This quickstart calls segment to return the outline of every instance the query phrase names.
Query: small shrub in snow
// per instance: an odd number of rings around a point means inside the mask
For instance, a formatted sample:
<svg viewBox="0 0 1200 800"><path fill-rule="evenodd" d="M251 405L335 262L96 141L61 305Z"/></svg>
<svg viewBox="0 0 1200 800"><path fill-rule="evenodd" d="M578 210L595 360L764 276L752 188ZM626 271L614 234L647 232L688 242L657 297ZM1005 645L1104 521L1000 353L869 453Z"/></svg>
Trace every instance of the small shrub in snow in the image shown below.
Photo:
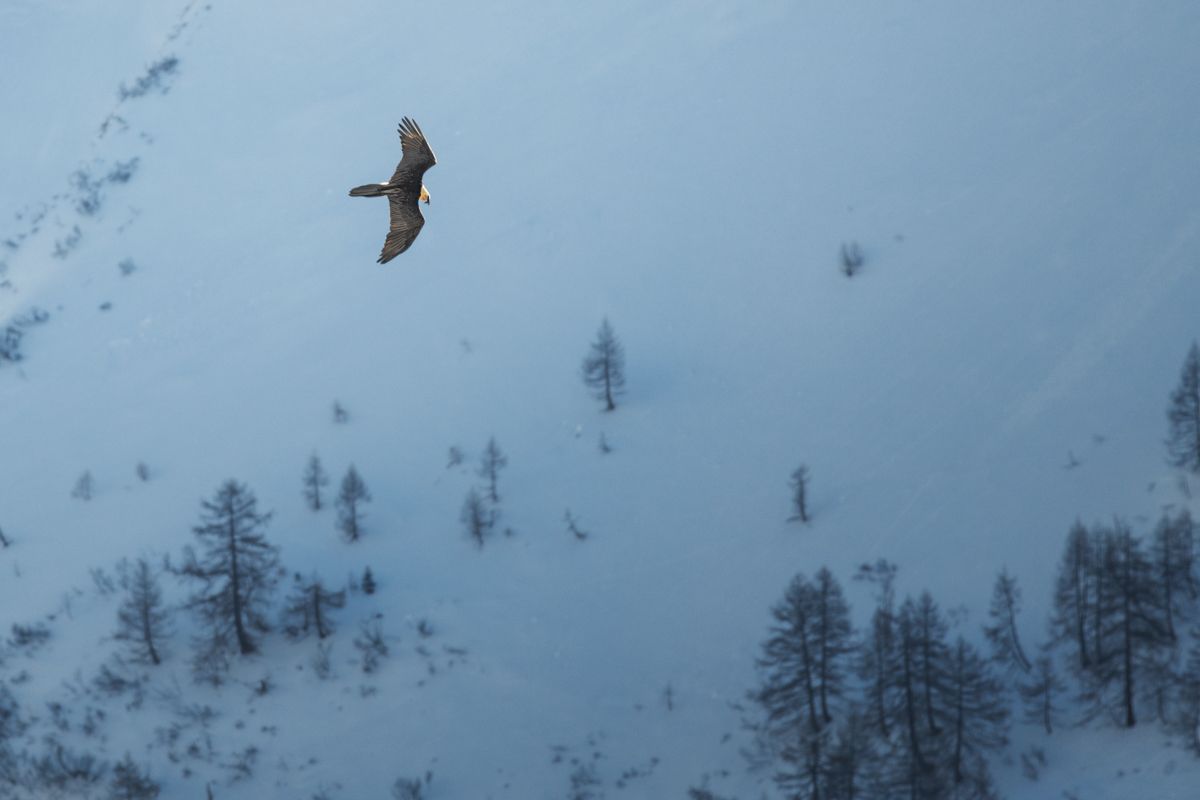
<svg viewBox="0 0 1200 800"><path fill-rule="evenodd" d="M133 176L136 172L139 165L140 159L135 157L125 161L119 161L114 164L105 177L106 181L110 183L121 184L127 183Z"/></svg>
<svg viewBox="0 0 1200 800"><path fill-rule="evenodd" d="M88 736L95 736L100 730L103 723L107 717L107 713L102 709L93 708L89 706L86 710L84 720L80 728L83 733Z"/></svg>
<svg viewBox="0 0 1200 800"><path fill-rule="evenodd" d="M312 660L312 666L314 673L321 680L328 680L333 674L331 657L332 643L326 642L318 641L317 650Z"/></svg>
<svg viewBox="0 0 1200 800"><path fill-rule="evenodd" d="M54 258L64 259L78 246L82 238L82 232L78 225L75 225L67 235L62 238L55 241L55 247L52 254Z"/></svg>
<svg viewBox="0 0 1200 800"><path fill-rule="evenodd" d="M487 482L487 498L494 508L499 502L500 498L497 491L498 477L500 470L507 465L507 458L499 448L494 437L491 437L486 445L477 474Z"/></svg>
<svg viewBox="0 0 1200 800"><path fill-rule="evenodd" d="M482 549L485 537L489 530L489 515L485 507L483 499L475 488L471 488L468 493L463 505L460 516L469 537Z"/></svg>
<svg viewBox="0 0 1200 800"><path fill-rule="evenodd" d="M50 722L58 731L64 733L70 731L70 722L65 707L59 702L53 701L46 704L50 714Z"/></svg>
<svg viewBox="0 0 1200 800"><path fill-rule="evenodd" d="M1028 751L1020 753L1020 760L1023 774L1028 780L1036 782L1040 776L1041 769L1047 765L1047 761L1044 750L1036 746L1030 748Z"/></svg>
<svg viewBox="0 0 1200 800"><path fill-rule="evenodd" d="M85 471L77 480L72 490L71 494L72 498L88 501L93 498L94 488L94 480L90 471Z"/></svg>
<svg viewBox="0 0 1200 800"><path fill-rule="evenodd" d="M597 775L594 767L590 764L579 764L570 776L570 786L568 794L569 800L599 800L603 795L601 789L602 782Z"/></svg>
<svg viewBox="0 0 1200 800"><path fill-rule="evenodd" d="M51 637L50 629L43 623L33 623L26 625L14 623L11 627L11 634L8 642L11 647L34 650L48 642Z"/></svg>
<svg viewBox="0 0 1200 800"><path fill-rule="evenodd" d="M131 693L131 699L126 708L138 709L144 701L144 681L141 677L126 675L122 669L124 663L115 658L113 664L102 664L92 682L92 686L103 697L115 697L122 696L127 693Z"/></svg>
<svg viewBox="0 0 1200 800"><path fill-rule="evenodd" d="M47 737L46 742L47 753L33 759L30 764L31 783L39 789L69 795L86 795L101 782L107 770L107 765L89 753L80 754L69 750L53 737Z"/></svg>
<svg viewBox="0 0 1200 800"><path fill-rule="evenodd" d="M73 173L70 178L71 185L77 192L75 207L79 214L86 216L94 216L99 210L102 204L102 199L99 193L104 181L95 179L88 171L81 169Z"/></svg>
<svg viewBox="0 0 1200 800"><path fill-rule="evenodd" d="M96 593L101 597L107 597L112 595L117 590L117 581L107 571L99 567L89 568L89 574L92 579Z"/></svg>
<svg viewBox="0 0 1200 800"><path fill-rule="evenodd" d="M389 649L382 632L381 625L377 618L362 622L358 636L354 639L353 644L360 654L362 671L367 674L373 673L377 670L381 660L389 654Z"/></svg>
<svg viewBox="0 0 1200 800"><path fill-rule="evenodd" d="M852 277L859 272L864 262L864 258L857 242L853 241L846 243L842 243L840 251L840 270L848 277Z"/></svg>
<svg viewBox="0 0 1200 800"><path fill-rule="evenodd" d="M141 97L153 91L158 91L164 93L168 91L170 79L178 73L179 59L172 55L168 55L149 65L144 73L135 80L132 86L126 86L125 82L119 86L118 95L122 101Z"/></svg>
<svg viewBox="0 0 1200 800"><path fill-rule="evenodd" d="M13 325L7 325L0 333L0 362L16 362L22 360L21 343L23 336L23 330Z"/></svg>
<svg viewBox="0 0 1200 800"><path fill-rule="evenodd" d="M392 797L396 800L424 800L423 782L418 778L402 778L397 779L393 785L391 791Z"/></svg>
<svg viewBox="0 0 1200 800"><path fill-rule="evenodd" d="M25 330L35 325L45 322L48 318L48 314L44 310L34 307L28 312L18 316L0 329L0 362L17 362L23 359L21 346Z"/></svg>
<svg viewBox="0 0 1200 800"><path fill-rule="evenodd" d="M340 424L348 423L349 417L349 412L336 400L333 405L333 419L335 423Z"/></svg>
<svg viewBox="0 0 1200 800"><path fill-rule="evenodd" d="M0 328L0 362L17 362L22 360L21 346L25 330L34 326L45 322L49 317L48 313L42 309L33 306L29 311L14 318L6 325Z"/></svg>
<svg viewBox="0 0 1200 800"><path fill-rule="evenodd" d="M196 683L208 685L214 688L219 687L224 681L230 666L231 653L234 646L224 634L217 632L193 638L193 650L190 664L193 678Z"/></svg>
<svg viewBox="0 0 1200 800"><path fill-rule="evenodd" d="M242 750L234 753L229 762L223 765L230 773L230 782L237 782L250 779L253 775L253 770L256 764L259 751L256 746L248 746Z"/></svg>
<svg viewBox="0 0 1200 800"><path fill-rule="evenodd" d="M123 759L114 766L112 779L109 785L109 792L105 800L153 800L160 794L161 788L155 781L134 762L130 754L126 753Z"/></svg>
<svg viewBox="0 0 1200 800"><path fill-rule="evenodd" d="M369 565L364 570L360 585L363 593L367 595L373 595L377 588L377 584Z"/></svg>
<svg viewBox="0 0 1200 800"><path fill-rule="evenodd" d="M578 522L570 510L567 509L564 516L568 532L572 534L575 538L581 541L586 540L589 536L588 532L583 530L578 526Z"/></svg>
<svg viewBox="0 0 1200 800"><path fill-rule="evenodd" d="M688 790L688 800L726 800L705 788L690 787Z"/></svg>

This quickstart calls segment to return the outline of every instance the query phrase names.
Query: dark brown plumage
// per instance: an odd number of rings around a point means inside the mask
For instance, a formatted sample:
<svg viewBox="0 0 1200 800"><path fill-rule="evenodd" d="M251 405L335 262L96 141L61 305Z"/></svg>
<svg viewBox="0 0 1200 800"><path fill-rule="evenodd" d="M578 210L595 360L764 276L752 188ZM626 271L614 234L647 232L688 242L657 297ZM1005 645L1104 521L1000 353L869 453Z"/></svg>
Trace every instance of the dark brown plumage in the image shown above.
<svg viewBox="0 0 1200 800"><path fill-rule="evenodd" d="M399 126L403 156L394 173L387 183L363 185L350 190L350 196L387 196L390 208L390 229L377 262L383 264L408 249L416 238L425 222L418 206L419 201L430 202L430 196L422 182L423 174L436 163L436 158L419 126L411 118L404 117Z"/></svg>

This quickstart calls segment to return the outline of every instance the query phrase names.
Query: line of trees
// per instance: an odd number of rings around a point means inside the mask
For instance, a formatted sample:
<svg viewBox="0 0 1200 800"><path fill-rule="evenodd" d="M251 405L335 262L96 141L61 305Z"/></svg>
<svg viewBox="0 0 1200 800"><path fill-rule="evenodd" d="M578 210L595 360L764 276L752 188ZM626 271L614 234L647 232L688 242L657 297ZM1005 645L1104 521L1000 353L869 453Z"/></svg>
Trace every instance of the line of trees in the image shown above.
<svg viewBox="0 0 1200 800"><path fill-rule="evenodd" d="M927 592L896 605L893 584L896 568L882 561L865 569L863 577L876 585L876 605L868 631L860 637L852 628L850 608L837 581L827 569L820 569L812 579L797 574L772 610L773 625L758 662L764 679L752 697L763 711L762 742L778 767L775 781L786 796L806 800L848 800L852 798L989 798L995 795L985 756L1007 744L1009 706L995 665L962 636L952 637L944 612Z"/></svg>
<svg viewBox="0 0 1200 800"><path fill-rule="evenodd" d="M372 500L369 488L352 463L341 481L334 503L337 513L336 528L348 542L357 542L365 533L364 523L366 515L364 505ZM319 512L327 505L326 488L331 481L318 455L313 453L306 464L302 477L302 493L306 504L313 512Z"/></svg>
<svg viewBox="0 0 1200 800"><path fill-rule="evenodd" d="M1173 516L1165 514L1155 527L1148 547L1120 518L1107 525L1085 526L1077 521L1069 531L1056 582L1052 623L1052 643L1061 651L1079 685L1079 698L1084 704L1087 719L1104 718L1128 728L1145 719L1157 719L1171 724L1176 697L1187 680L1200 680L1200 674L1190 676L1184 664L1183 635L1195 622L1200 587L1195 573L1195 530L1191 515L1184 509Z"/></svg>
<svg viewBox="0 0 1200 800"><path fill-rule="evenodd" d="M460 519L468 536L478 547L482 548L486 540L497 528L500 517L500 496L498 488L500 472L508 465L508 459L497 443L495 437L490 437L481 457L481 461L476 474L485 482L481 488L473 487L468 491L460 513Z"/></svg>
<svg viewBox="0 0 1200 800"><path fill-rule="evenodd" d="M192 667L198 680L216 682L234 658L258 652L263 635L272 629L269 617L277 584L284 571L280 565L278 549L265 537L272 513L261 511L254 493L245 485L231 479L220 486L211 498L202 500L199 521L193 530L198 546L185 548L181 565L173 568L167 560L160 570L144 557L119 570L124 593L118 608L115 639L120 643L122 654L129 662L155 666L168 656L167 643L172 634L171 609L164 601L160 577L168 571L194 586L182 606L196 615L199 632L192 645ZM302 638L312 634L322 641L336 631L335 613L346 605L346 590L330 588L318 574L306 576L294 575L291 592L283 604L279 626L289 637ZM369 569L364 572L362 590L370 594L375 591L375 581Z"/></svg>
<svg viewBox="0 0 1200 800"><path fill-rule="evenodd" d="M1031 653L1020 638L1021 589L1006 568L998 573L981 633L987 652L957 632L929 592L898 601L895 590L896 567L885 560L863 566L856 577L874 589L874 607L865 630L855 632L843 591L829 570L795 577L771 612L772 625L758 661L762 679L752 696L762 713L759 729L763 746L777 768L775 780L786 796L801 800L984 799L996 797L986 758L1005 746L1012 713L1050 733L1065 723L1132 726L1149 721L1162 722L1200 756L1200 578L1197 574L1195 524L1187 509L1163 515L1145 541L1120 519L1088 527L1077 521L1068 533L1056 580L1049 638Z"/></svg>

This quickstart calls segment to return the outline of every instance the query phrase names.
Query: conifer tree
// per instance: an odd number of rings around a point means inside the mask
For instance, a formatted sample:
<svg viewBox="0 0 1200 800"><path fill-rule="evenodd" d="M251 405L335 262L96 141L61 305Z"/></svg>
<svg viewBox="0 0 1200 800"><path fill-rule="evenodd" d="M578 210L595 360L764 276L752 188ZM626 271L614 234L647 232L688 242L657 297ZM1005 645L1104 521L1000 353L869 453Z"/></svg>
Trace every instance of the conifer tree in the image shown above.
<svg viewBox="0 0 1200 800"><path fill-rule="evenodd" d="M991 647L992 657L995 662L1004 666L1006 670L1017 670L1028 673L1031 665L1020 643L1016 620L1020 610L1021 592L1015 577L1009 575L1006 568L1002 568L995 581L989 612L989 621L984 628L985 635Z"/></svg>
<svg viewBox="0 0 1200 800"><path fill-rule="evenodd" d="M329 482L329 478L322 465L318 455L314 452L307 463L303 477L304 497L310 509L318 512L323 507L322 492Z"/></svg>
<svg viewBox="0 0 1200 800"><path fill-rule="evenodd" d="M364 533L362 523L365 515L361 507L363 503L369 502L372 498L364 482L352 464L343 479L337 500L338 516L338 527L348 541L353 542L358 540Z"/></svg>
<svg viewBox="0 0 1200 800"><path fill-rule="evenodd" d="M926 644L921 628L934 629L921 621L917 603L909 597L901 607L896 619L896 638L894 659L890 665L896 686L889 714L894 718L896 734L891 740L882 774L887 793L924 800L945 797L947 790L947 778L936 757L947 749L937 734L942 730L938 726L929 724L924 690L930 685L923 677L922 655Z"/></svg>
<svg viewBox="0 0 1200 800"><path fill-rule="evenodd" d="M780 788L803 797L818 798L822 796L829 756L827 749L836 707L845 695L847 662L852 649L849 610L839 585L828 570L822 568L814 582L799 574L791 582L782 601L771 610L775 621L758 663L765 673L763 686L756 696L767 715L766 732L776 741L776 748L787 766L776 776Z"/></svg>
<svg viewBox="0 0 1200 800"><path fill-rule="evenodd" d="M605 410L611 411L616 408L615 397L622 393L625 384L623 347L617 339L608 320L604 319L588 356L584 359L582 369L584 383L592 392L594 397L605 402Z"/></svg>
<svg viewBox="0 0 1200 800"><path fill-rule="evenodd" d="M1024 710L1023 718L1026 723L1042 725L1047 734L1051 734L1056 723L1060 720L1062 712L1059 701L1066 691L1066 686L1058 676L1053 659L1048 655L1041 655L1034 663L1029 676L1017 686Z"/></svg>
<svg viewBox="0 0 1200 800"><path fill-rule="evenodd" d="M1085 675L1082 699L1089 705L1088 716L1108 714L1126 728L1136 726L1138 699L1155 689L1152 679L1156 672L1156 662L1169 642L1162 608L1159 603L1161 594L1154 581L1150 563L1139 541L1122 521L1117 520L1112 529L1097 531L1099 555L1097 560L1101 567L1094 582L1102 589L1096 593L1093 617L1095 623L1094 660Z"/></svg>
<svg viewBox="0 0 1200 800"><path fill-rule="evenodd" d="M327 590L319 577L314 575L307 579L295 575L293 591L285 606L283 627L290 637L298 639L306 637L310 632L315 633L319 639L323 639L334 633L335 627L332 618L332 611L344 607L346 598L344 590L335 591Z"/></svg>
<svg viewBox="0 0 1200 800"><path fill-rule="evenodd" d="M1200 756L1200 626L1192 631L1192 644L1188 651L1186 661L1178 679L1178 703L1175 712L1167 721L1172 729L1181 734L1188 747L1194 755Z"/></svg>
<svg viewBox="0 0 1200 800"><path fill-rule="evenodd" d="M361 582L362 591L367 595L372 595L376 592L377 585L374 577L369 565L364 570Z"/></svg>
<svg viewBox="0 0 1200 800"><path fill-rule="evenodd" d="M1009 712L1002 684L990 671L988 664L962 637L958 637L950 653L945 702L948 706L948 723L951 775L955 786L968 786L978 791L982 787L990 787L991 782L986 769L986 753L1006 746Z"/></svg>
<svg viewBox="0 0 1200 800"><path fill-rule="evenodd" d="M156 665L162 663L162 643L169 634L168 624L169 614L164 605L158 580L147 558L138 558L128 578L127 593L118 610L118 631L113 635L115 639L125 643L127 651L134 661Z"/></svg>
<svg viewBox="0 0 1200 800"><path fill-rule="evenodd" d="M894 667L896 639L896 616L894 586L897 566L883 559L871 564L862 565L855 579L876 585L876 608L872 615L871 625L861 649L858 673L863 682L867 700L867 717L883 739L891 737L891 710L895 691Z"/></svg>
<svg viewBox="0 0 1200 800"><path fill-rule="evenodd" d="M211 500L203 500L200 523L192 529L204 550L201 561L190 548L186 551L182 575L201 585L187 604L197 612L208 633L203 639L204 661L221 662L228 647L236 646L238 652L244 655L257 651L257 634L268 630L265 613L271 592L275 586L278 557L276 548L267 542L263 532L272 515L258 511L256 496L244 485L230 479L219 487Z"/></svg>
<svg viewBox="0 0 1200 800"><path fill-rule="evenodd" d="M948 625L939 607L928 591L924 591L912 609L911 614L914 625L918 684L920 688L924 720L930 734L936 736L942 733L945 722L944 708L937 700L938 695L945 690L948 682L947 671L950 660L947 641Z"/></svg>
<svg viewBox="0 0 1200 800"><path fill-rule="evenodd" d="M828 753L824 774L824 800L864 800L872 777L873 767L879 760L872 742L870 726L858 707L852 707L845 714L837 726L827 747Z"/></svg>
<svg viewBox="0 0 1200 800"><path fill-rule="evenodd" d="M1173 645L1179 638L1176 631L1177 621L1191 609L1198 594L1194 559L1195 547L1193 522L1188 510L1184 509L1174 519L1164 514L1154 531L1150 554L1154 582L1160 591L1159 604L1163 613L1163 621L1168 639Z"/></svg>
<svg viewBox="0 0 1200 800"><path fill-rule="evenodd" d="M1075 653L1075 666L1078 671L1086 671L1092 664L1091 649L1089 645L1090 590L1093 585L1093 556L1089 532L1078 519L1070 529L1064 554L1060 561L1054 596L1054 609L1052 619L1053 643L1068 645Z"/></svg>
<svg viewBox="0 0 1200 800"><path fill-rule="evenodd" d="M809 477L809 472L806 466L802 465L792 472L790 484L793 491L793 504L794 514L792 518L806 523L809 519L807 505L807 496Z"/></svg>
<svg viewBox="0 0 1200 800"><path fill-rule="evenodd" d="M1166 441L1169 464L1200 474L1200 347L1194 341L1185 359L1178 385L1171 394L1168 409L1168 435Z"/></svg>

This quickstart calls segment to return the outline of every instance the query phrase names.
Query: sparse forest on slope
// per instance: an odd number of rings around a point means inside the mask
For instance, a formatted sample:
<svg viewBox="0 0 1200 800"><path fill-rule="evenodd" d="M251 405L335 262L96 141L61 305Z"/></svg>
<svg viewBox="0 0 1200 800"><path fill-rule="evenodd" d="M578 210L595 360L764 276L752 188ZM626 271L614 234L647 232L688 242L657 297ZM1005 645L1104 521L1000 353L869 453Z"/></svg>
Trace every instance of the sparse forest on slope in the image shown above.
<svg viewBox="0 0 1200 800"><path fill-rule="evenodd" d="M771 2L564 6L533 0L465 7L369 0L335 14L318 5L81 0L0 8L0 50L17 68L0 80L0 102L18 111L0 161L0 713L0 795L18 798L545 798L1106 799L1186 793L1200 780L1200 595L1192 501L1200 455L1195 303L1200 291L1199 113L1178 94L1200 69L1200 12L1183 6L976 8L942 0L901 11ZM345 188L395 155L385 133L405 114L419 119L439 152L420 243L383 269L362 255L379 222L345 197Z"/></svg>

